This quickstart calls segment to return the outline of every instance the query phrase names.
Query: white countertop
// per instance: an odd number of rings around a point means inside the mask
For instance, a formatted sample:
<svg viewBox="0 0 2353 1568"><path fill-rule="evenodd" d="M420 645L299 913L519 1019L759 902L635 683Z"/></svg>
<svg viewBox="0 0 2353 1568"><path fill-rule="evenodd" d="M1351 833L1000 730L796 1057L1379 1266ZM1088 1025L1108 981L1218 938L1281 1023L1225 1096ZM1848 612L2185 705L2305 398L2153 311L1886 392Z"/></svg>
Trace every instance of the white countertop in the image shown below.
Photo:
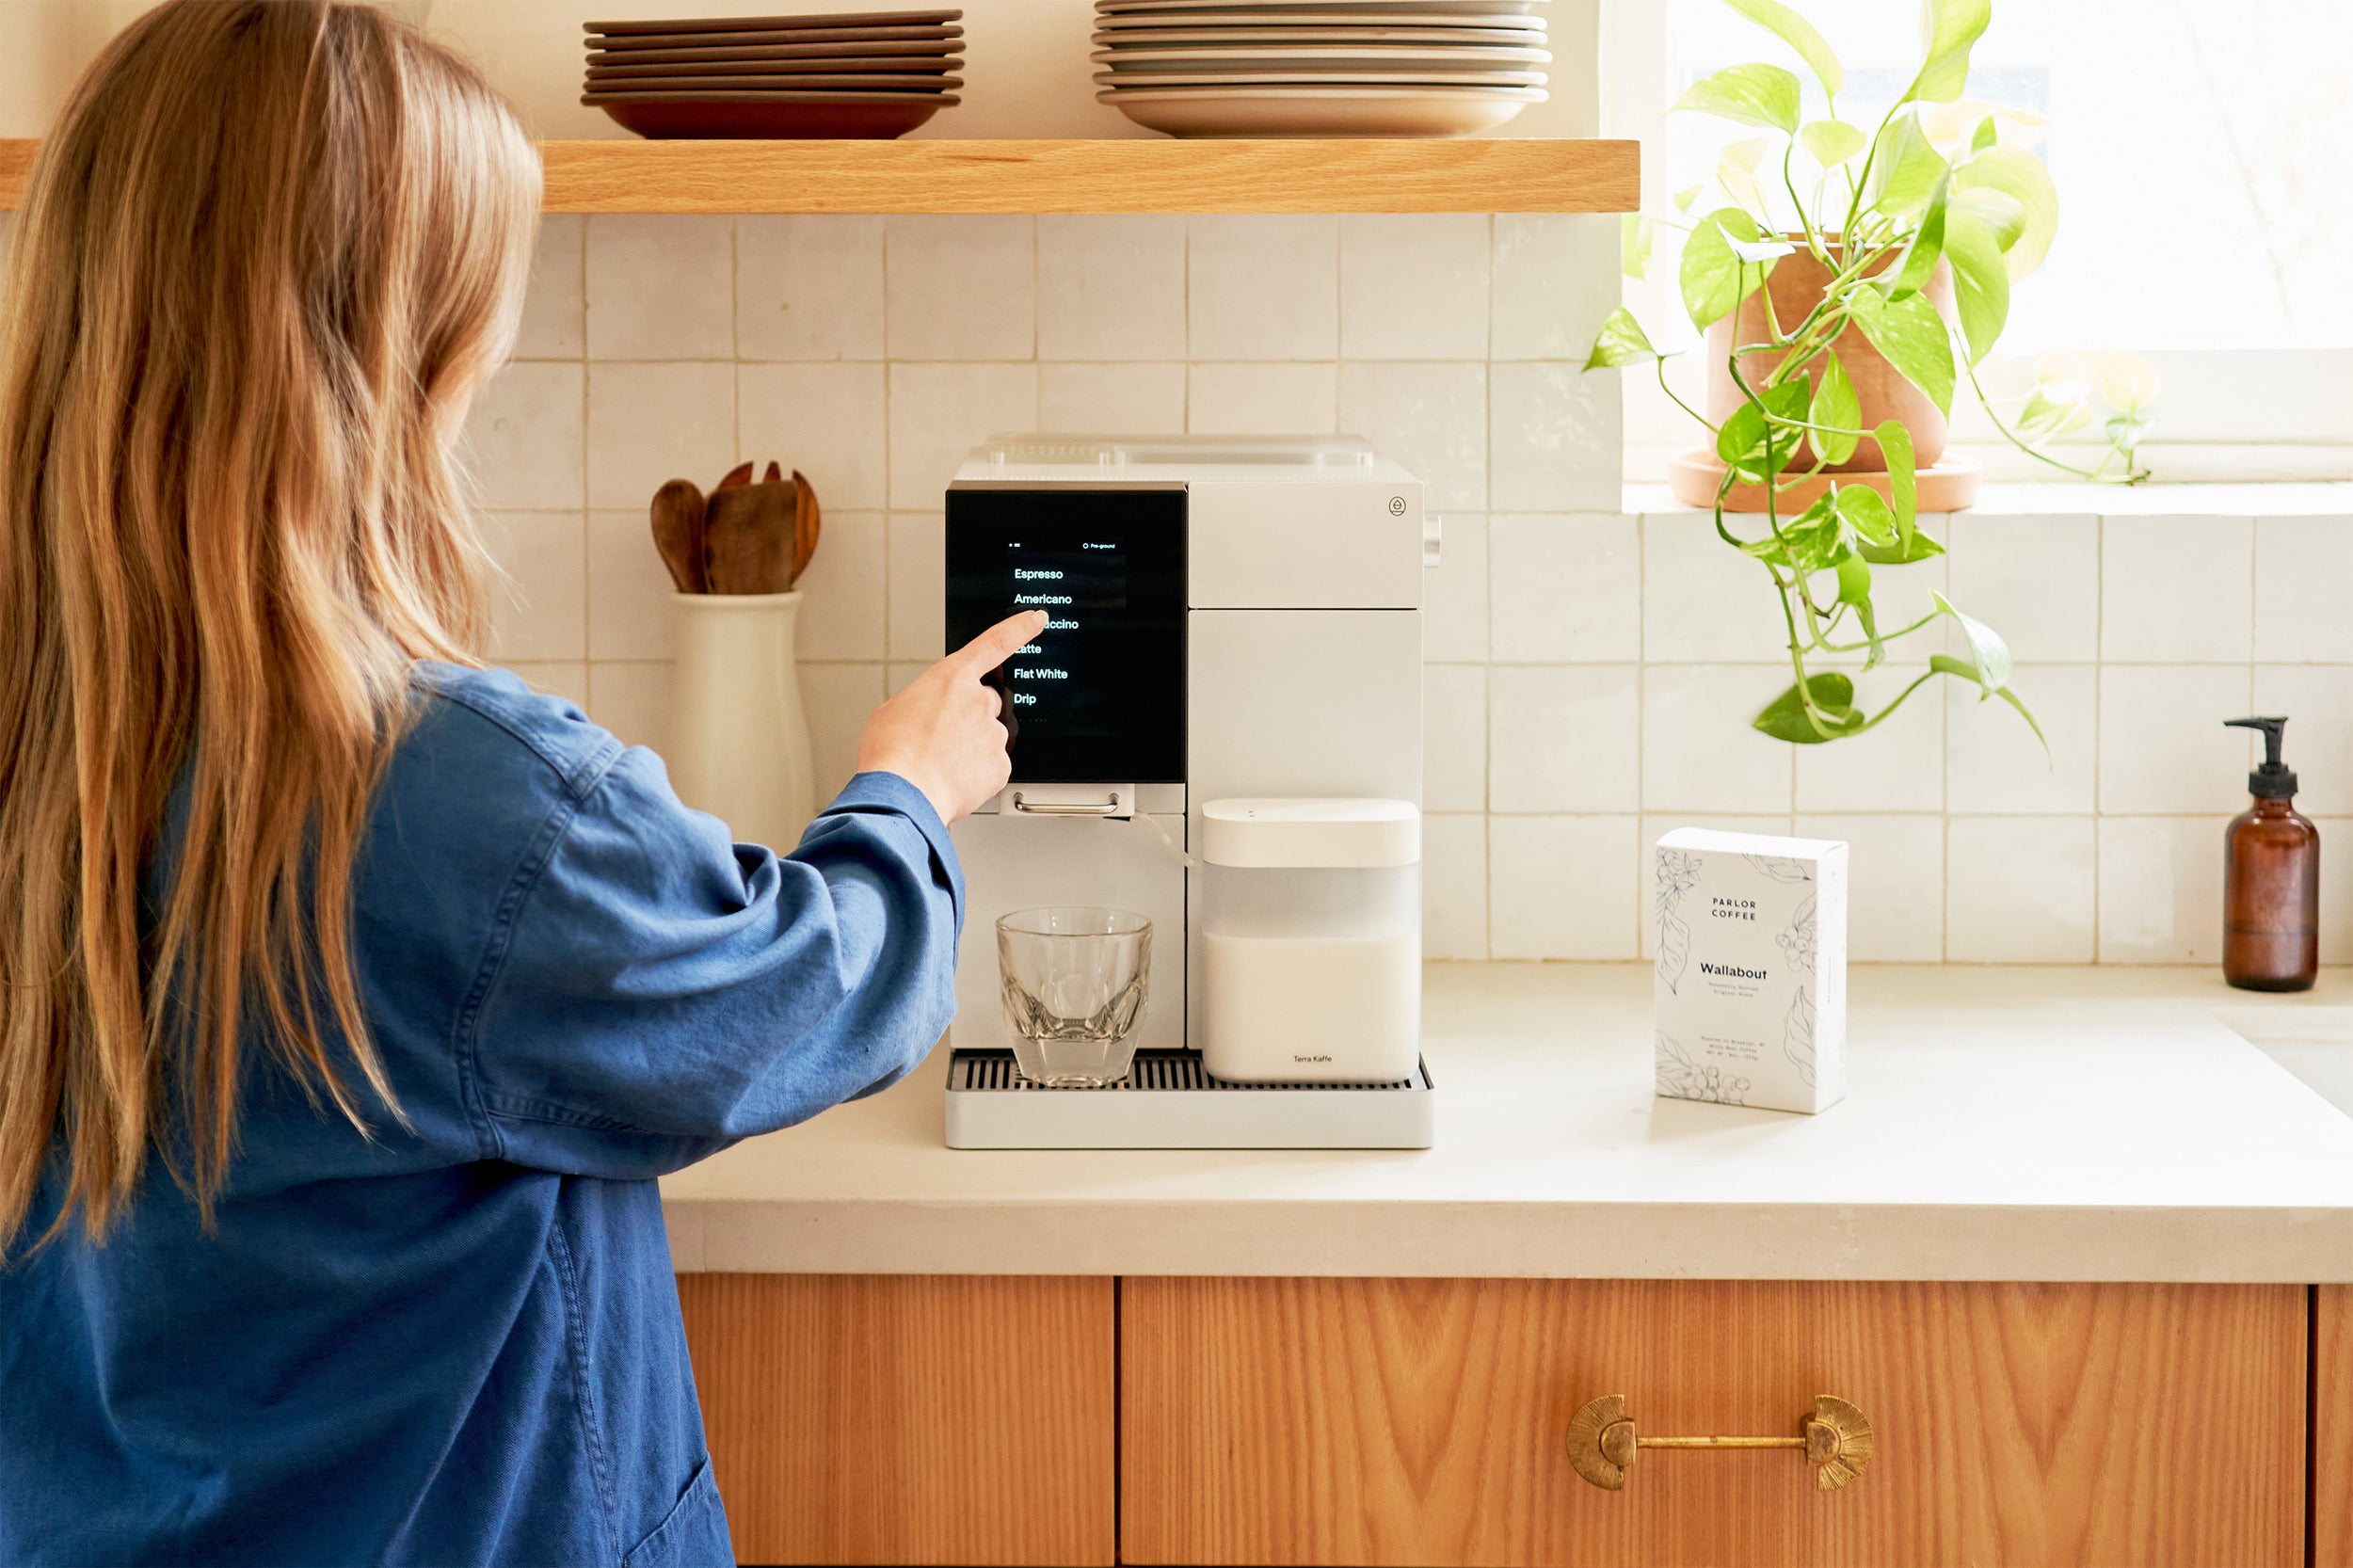
<svg viewBox="0 0 2353 1568"><path fill-rule="evenodd" d="M676 1266L689 1272L2353 1282L2353 1121L2233 1029L2271 1041L2338 1041L2353 1060L2353 972L2332 971L2301 998L2237 993L2206 970L1857 967L1852 972L1849 1098L1814 1118L1654 1097L1648 966L1432 965L1427 971L1425 1059L1439 1094L1437 1147L1420 1152L951 1151L942 1144L944 1057L885 1094L741 1146L663 1182Z"/></svg>

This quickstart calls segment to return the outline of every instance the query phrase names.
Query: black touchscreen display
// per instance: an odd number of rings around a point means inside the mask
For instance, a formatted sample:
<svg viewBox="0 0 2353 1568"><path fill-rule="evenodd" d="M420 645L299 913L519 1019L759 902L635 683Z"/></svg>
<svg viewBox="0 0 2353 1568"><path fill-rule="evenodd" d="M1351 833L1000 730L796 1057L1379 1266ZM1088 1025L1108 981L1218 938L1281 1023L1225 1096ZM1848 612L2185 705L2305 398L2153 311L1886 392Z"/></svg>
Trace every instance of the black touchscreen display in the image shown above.
<svg viewBox="0 0 2353 1568"><path fill-rule="evenodd" d="M1016 725L1011 760L1016 783L1181 782L1185 757L1185 497L1182 489L952 489L947 496L947 644L952 649L1017 609L1036 608L1051 616L1048 629L1007 663L1002 684Z"/></svg>

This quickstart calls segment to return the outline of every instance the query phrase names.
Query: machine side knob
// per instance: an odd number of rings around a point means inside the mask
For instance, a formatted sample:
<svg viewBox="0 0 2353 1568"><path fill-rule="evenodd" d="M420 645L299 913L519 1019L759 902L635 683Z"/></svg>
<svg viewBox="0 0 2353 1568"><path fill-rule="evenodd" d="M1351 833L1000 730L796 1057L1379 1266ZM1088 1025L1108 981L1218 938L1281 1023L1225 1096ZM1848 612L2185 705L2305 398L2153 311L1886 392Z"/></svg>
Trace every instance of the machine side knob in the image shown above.
<svg viewBox="0 0 2353 1568"><path fill-rule="evenodd" d="M1426 567L1440 566L1443 536L1443 517L1434 513L1425 513L1422 530L1422 564Z"/></svg>

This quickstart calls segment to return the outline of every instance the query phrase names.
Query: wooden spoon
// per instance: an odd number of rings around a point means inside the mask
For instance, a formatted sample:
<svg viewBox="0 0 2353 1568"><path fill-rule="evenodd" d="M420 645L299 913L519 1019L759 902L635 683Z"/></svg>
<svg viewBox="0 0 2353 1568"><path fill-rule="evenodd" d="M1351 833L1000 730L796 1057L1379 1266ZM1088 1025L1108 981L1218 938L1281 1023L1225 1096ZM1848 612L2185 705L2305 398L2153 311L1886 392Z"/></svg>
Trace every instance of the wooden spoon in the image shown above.
<svg viewBox="0 0 2353 1568"><path fill-rule="evenodd" d="M697 594L709 592L705 562L705 531L706 500L699 488L689 480L667 481L657 492L651 504L651 527L656 545L680 593Z"/></svg>
<svg viewBox="0 0 2353 1568"><path fill-rule="evenodd" d="M788 485L761 483L725 488L712 494L707 506L704 534L705 576L714 593L745 595L782 593L790 589L792 545L792 499Z"/></svg>
<svg viewBox="0 0 2353 1568"><path fill-rule="evenodd" d="M792 476L795 497L794 536L792 577L795 584L808 567L818 544L821 526L820 506L812 486L796 469Z"/></svg>
<svg viewBox="0 0 2353 1568"><path fill-rule="evenodd" d="M722 489L740 488L750 483L754 469L753 462L744 462L730 470L719 483L717 488Z"/></svg>

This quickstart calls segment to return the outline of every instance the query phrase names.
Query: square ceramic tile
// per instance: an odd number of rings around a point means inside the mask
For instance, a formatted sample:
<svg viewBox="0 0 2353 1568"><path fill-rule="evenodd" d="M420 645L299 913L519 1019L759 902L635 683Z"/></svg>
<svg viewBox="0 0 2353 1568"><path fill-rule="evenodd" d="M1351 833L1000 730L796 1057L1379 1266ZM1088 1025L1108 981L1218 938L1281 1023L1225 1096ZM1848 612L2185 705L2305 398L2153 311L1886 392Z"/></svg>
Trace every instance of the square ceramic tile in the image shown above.
<svg viewBox="0 0 2353 1568"><path fill-rule="evenodd" d="M583 358L584 351L584 217L578 215L548 215L541 218L530 278L510 357L522 360Z"/></svg>
<svg viewBox="0 0 2353 1568"><path fill-rule="evenodd" d="M1340 353L1344 358L1376 360L1460 360L1487 358L1490 218L1484 214L1366 214L1342 216L1339 240Z"/></svg>
<svg viewBox="0 0 2353 1568"><path fill-rule="evenodd" d="M1383 455L1401 463L1424 482L1427 506L1435 510L1484 510L1486 505L1487 368L1482 362L1343 363L1338 376L1338 422L1341 432L1365 438Z"/></svg>
<svg viewBox="0 0 2353 1568"><path fill-rule="evenodd" d="M2252 654L2253 521L2246 517L2106 517L2102 525L2102 660L2173 664L2246 662Z"/></svg>
<svg viewBox="0 0 2353 1568"><path fill-rule="evenodd" d="M884 218L866 215L759 215L736 218L738 355L746 360L880 360L885 354Z"/></svg>
<svg viewBox="0 0 2353 1568"><path fill-rule="evenodd" d="M1786 629L1767 568L1721 539L1708 514L1689 512L1645 514L1641 520L1641 619L1644 657L1652 662L1715 663L1752 662L1787 667Z"/></svg>
<svg viewBox="0 0 2353 1568"><path fill-rule="evenodd" d="M1945 524L1949 597L1960 609L1998 631L2020 662L2089 662L2098 656L2100 606L2100 522L2089 516L1989 516L1971 513L1952 516Z"/></svg>
<svg viewBox="0 0 2353 1568"><path fill-rule="evenodd" d="M1787 672L1745 665L1713 664L1652 664L1643 668L1641 801L1644 812L1700 811L1738 814L1787 813L1792 804L1793 746L1769 738L1752 728L1754 715L1787 685Z"/></svg>
<svg viewBox="0 0 2353 1568"><path fill-rule="evenodd" d="M1603 323L1621 301L1620 219L1612 214L1497 214L1493 220L1491 358L1497 360L1552 360L1584 363ZM1618 379L1597 373L1597 379Z"/></svg>
<svg viewBox="0 0 2353 1568"><path fill-rule="evenodd" d="M2255 666L2251 712L2290 718L2283 734L2282 760L2298 774L2297 808L2312 816L2353 813L2353 665L2259 664ZM2254 737L2253 760L2262 760L2262 736Z"/></svg>
<svg viewBox="0 0 2353 1568"><path fill-rule="evenodd" d="M2092 817L2072 816L1955 816L1947 820L1945 957L1952 962L2008 964L2082 964L2094 960L2095 825Z"/></svg>
<svg viewBox="0 0 2353 1568"><path fill-rule="evenodd" d="M1916 690L1896 712L1867 732L1836 742L1794 746L1796 806L1800 813L1916 811L1940 812L1945 808L1945 717L1939 687L1955 683L1940 678ZM1875 712L1925 670L1925 666L1884 666L1857 679L1857 695L1866 712Z"/></svg>
<svg viewBox="0 0 2353 1568"><path fill-rule="evenodd" d="M1945 819L1940 814L1863 814L1810 815L1801 812L1793 821L1795 837L1844 841L1849 845L1849 955L1858 962L1934 963L1944 955Z"/></svg>
<svg viewBox="0 0 2353 1568"><path fill-rule="evenodd" d="M888 520L888 654L892 660L930 662L944 655L945 536L943 513L893 513Z"/></svg>
<svg viewBox="0 0 2353 1568"><path fill-rule="evenodd" d="M889 502L894 509L929 509L941 507L946 488L972 447L997 433L1032 431L1036 426L1038 376L1035 364L893 364L888 369Z"/></svg>
<svg viewBox="0 0 2353 1568"><path fill-rule="evenodd" d="M1725 832L1791 836L1793 820L1786 814L1762 815L1661 813L1641 816L1636 872L1636 891L1641 958L1653 958L1657 951L1657 928L1653 879L1654 853L1657 840L1668 832L1686 827L1698 827Z"/></svg>
<svg viewBox="0 0 2353 1568"><path fill-rule="evenodd" d="M487 505L495 509L578 509L583 500L584 369L578 363L510 362L486 382L470 409L460 454Z"/></svg>
<svg viewBox="0 0 2353 1568"><path fill-rule="evenodd" d="M1269 435L1328 434L1337 430L1337 367L1330 362L1194 362L1189 368L1187 429L1195 434Z"/></svg>
<svg viewBox="0 0 2353 1568"><path fill-rule="evenodd" d="M1037 354L1042 359L1101 360L1182 359L1186 353L1186 219L1177 216L1051 215L1037 218Z"/></svg>
<svg viewBox="0 0 2353 1568"><path fill-rule="evenodd" d="M1486 806L1486 669L1477 665L1428 664L1424 671L1424 759L1422 808L1426 811L1481 811Z"/></svg>
<svg viewBox="0 0 2353 1568"><path fill-rule="evenodd" d="M649 360L702 360L732 357L735 349L733 219L727 216L599 214L585 219L586 344L590 359Z"/></svg>
<svg viewBox="0 0 2353 1568"><path fill-rule="evenodd" d="M1641 657L1641 570L1639 519L1616 514L1501 515L1489 519L1491 648L1495 659L1509 663L1631 662Z"/></svg>
<svg viewBox="0 0 2353 1568"><path fill-rule="evenodd" d="M1622 406L1616 376L1582 373L1581 362L1494 363L1490 368L1490 504L1498 511L1604 511L1619 509L1622 490Z"/></svg>
<svg viewBox="0 0 2353 1568"><path fill-rule="evenodd" d="M2353 614L2347 614L2347 585L2353 584L2353 517L2264 517L2255 521L2254 656L2259 660L2281 663L2330 662L2353 664Z"/></svg>
<svg viewBox="0 0 2353 1568"><path fill-rule="evenodd" d="M600 509L647 508L659 486L674 478L689 478L708 492L737 461L736 368L730 361L673 363L592 362L588 368L587 490L589 506Z"/></svg>
<svg viewBox="0 0 2353 1568"><path fill-rule="evenodd" d="M597 722L628 744L644 746L662 754L672 737L670 718L675 707L675 665L669 662L598 662L589 664L587 710Z"/></svg>
<svg viewBox="0 0 2353 1568"><path fill-rule="evenodd" d="M1187 366L1181 362L1113 362L1070 363L1041 362L1038 367L1038 430L1045 432L1076 433L1178 434L1186 429Z"/></svg>
<svg viewBox="0 0 2353 1568"><path fill-rule="evenodd" d="M1638 956L1637 902L1640 823L1635 815L1612 816L1497 817L1490 820L1490 950L1494 959L1628 960Z"/></svg>
<svg viewBox="0 0 2353 1568"><path fill-rule="evenodd" d="M1189 218L1188 261L1189 353L1195 360L1330 360L1338 354L1338 225L1336 217L1318 215L1209 215Z"/></svg>
<svg viewBox="0 0 2353 1568"><path fill-rule="evenodd" d="M2339 873L2323 876L2320 884L2319 956L2322 965L2353 965L2353 875ZM2329 847L2353 843L2353 818L2317 819L2324 855L2340 854Z"/></svg>
<svg viewBox="0 0 2353 1568"><path fill-rule="evenodd" d="M588 666L584 662L535 662L516 661L500 665L523 680L534 692L565 699L585 712L590 712L587 698L589 690Z"/></svg>
<svg viewBox="0 0 2353 1568"><path fill-rule="evenodd" d="M590 512L587 520L587 627L589 658L599 661L666 661L675 657L677 611L672 600L676 589L652 540L648 508Z"/></svg>
<svg viewBox="0 0 2353 1568"><path fill-rule="evenodd" d="M1029 360L1034 355L1036 343L1035 284L1037 272L1034 219L1027 215L894 216L886 220L887 336L889 358L943 360Z"/></svg>
<svg viewBox="0 0 2353 1568"><path fill-rule="evenodd" d="M491 658L501 662L578 661L585 657L584 609L584 533L581 513L500 513L482 519L481 533L486 549L502 570L493 581Z"/></svg>
<svg viewBox="0 0 2353 1568"><path fill-rule="evenodd" d="M2099 962L2120 964L2219 964L2227 815L2188 817L2104 818L2098 822Z"/></svg>
<svg viewBox="0 0 2353 1568"><path fill-rule="evenodd" d="M1489 670L1489 807L1492 811L1524 813L1631 812L1640 798L1641 671L1634 665L1496 665Z"/></svg>
<svg viewBox="0 0 2353 1568"><path fill-rule="evenodd" d="M1481 815L1431 815L1423 820L1423 956L1434 960L1480 960L1487 958L1487 818Z"/></svg>
<svg viewBox="0 0 2353 1568"><path fill-rule="evenodd" d="M797 625L796 649L799 659L881 661L886 651L886 577L887 526L885 515L876 511L825 511L818 547L797 586L804 596Z"/></svg>
<svg viewBox="0 0 2353 1568"><path fill-rule="evenodd" d="M743 451L755 460L779 460L787 472L801 472L812 486L823 509L879 509L887 500L887 430L884 365L869 362L743 364L738 367L739 423Z"/></svg>
<svg viewBox="0 0 2353 1568"><path fill-rule="evenodd" d="M1952 680L1941 683L1945 732L1946 809L1957 814L2045 815L2089 814L2095 808L2099 722L2097 669L2089 664L2023 665L2013 675L2009 687L2031 711L2044 741L2003 700L1983 700L1977 686Z"/></svg>
<svg viewBox="0 0 2353 1568"><path fill-rule="evenodd" d="M1484 662L1489 656L1489 603L1488 520L1477 514L1456 514L1444 518L1440 564L1424 568L1424 657L1433 662Z"/></svg>
<svg viewBox="0 0 2353 1568"><path fill-rule="evenodd" d="M830 802L855 775L857 742L866 721L885 698L883 666L878 663L806 664L801 667L802 696L810 734L816 799Z"/></svg>
<svg viewBox="0 0 2353 1568"><path fill-rule="evenodd" d="M2248 666L2109 665L2100 674L2099 808L2103 813L2163 815L2235 811L2243 807L2250 747L2248 731L2225 728L2221 721L2251 712L2250 678Z"/></svg>

